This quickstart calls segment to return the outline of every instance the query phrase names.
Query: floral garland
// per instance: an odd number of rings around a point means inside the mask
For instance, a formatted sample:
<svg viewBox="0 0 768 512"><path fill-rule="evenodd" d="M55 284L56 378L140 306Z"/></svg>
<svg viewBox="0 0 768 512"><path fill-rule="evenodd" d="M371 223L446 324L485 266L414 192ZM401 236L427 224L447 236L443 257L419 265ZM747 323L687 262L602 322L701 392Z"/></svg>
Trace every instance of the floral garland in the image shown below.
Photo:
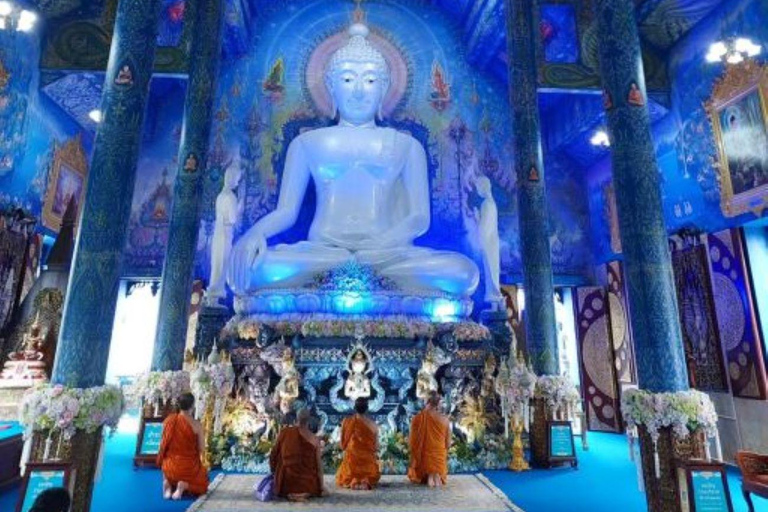
<svg viewBox="0 0 768 512"><path fill-rule="evenodd" d="M507 404L511 415L519 417L526 412L531 400L534 396L537 383L537 377L526 365L519 363L510 365L509 383L506 389Z"/></svg>
<svg viewBox="0 0 768 512"><path fill-rule="evenodd" d="M190 374L190 386L197 403L196 415L199 420L206 410L209 399L213 396L214 402L214 433L220 433L222 425L224 411L227 397L231 394L235 381L235 373L230 361L226 360L218 363L199 363Z"/></svg>
<svg viewBox="0 0 768 512"><path fill-rule="evenodd" d="M457 341L481 341L491 338L490 332L487 327L473 322L439 323L401 316L387 319L359 320L355 321L334 319L316 320L311 319L291 321L287 320L268 323L278 336L291 337L300 334L306 337L353 337L360 335L370 338L431 338L447 333L452 334ZM257 339L260 335L262 322L252 318L233 317L222 330L222 338L231 338L235 337L246 340Z"/></svg>
<svg viewBox="0 0 768 512"><path fill-rule="evenodd" d="M569 377L562 375L542 375L537 378L535 390L534 394L534 398L541 399L546 403L548 410L555 414L559 411L566 411L572 406L578 404L581 398L576 387Z"/></svg>
<svg viewBox="0 0 768 512"><path fill-rule="evenodd" d="M190 391L190 376L188 371L154 371L145 373L139 376L134 383L129 389L129 395L131 399L148 403L152 403L163 402L161 403L174 402L182 394Z"/></svg>
<svg viewBox="0 0 768 512"><path fill-rule="evenodd" d="M25 395L20 406L20 420L21 424L36 431L49 431L60 430L66 439L70 439L78 430L92 433L103 427L109 428L111 433L114 433L125 406L122 391L118 387L110 385L87 388L71 388L60 385L46 385L31 389Z"/></svg>
<svg viewBox="0 0 768 512"><path fill-rule="evenodd" d="M643 390L631 389L624 392L621 402L622 414L629 427L637 427L642 425L646 428L654 443L658 441L661 429L670 426L677 436L683 438L701 429L711 438L717 434L717 421L718 417L714 405L708 395L700 391L692 390L670 393L653 393Z"/></svg>

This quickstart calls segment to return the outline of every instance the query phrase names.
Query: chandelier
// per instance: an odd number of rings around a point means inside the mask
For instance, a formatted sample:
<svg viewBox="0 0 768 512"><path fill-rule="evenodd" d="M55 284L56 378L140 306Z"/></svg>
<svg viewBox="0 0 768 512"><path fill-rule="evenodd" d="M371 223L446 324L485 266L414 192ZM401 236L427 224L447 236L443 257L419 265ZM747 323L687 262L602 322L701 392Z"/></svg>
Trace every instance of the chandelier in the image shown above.
<svg viewBox="0 0 768 512"><path fill-rule="evenodd" d="M706 56L707 61L713 63L724 62L730 64L738 64L749 58L759 55L762 51L762 47L746 37L739 37L737 38L730 38L712 43Z"/></svg>
<svg viewBox="0 0 768 512"><path fill-rule="evenodd" d="M37 14L32 11L24 9L7 0L0 0L0 30L15 30L19 32L31 32L34 28L37 21Z"/></svg>

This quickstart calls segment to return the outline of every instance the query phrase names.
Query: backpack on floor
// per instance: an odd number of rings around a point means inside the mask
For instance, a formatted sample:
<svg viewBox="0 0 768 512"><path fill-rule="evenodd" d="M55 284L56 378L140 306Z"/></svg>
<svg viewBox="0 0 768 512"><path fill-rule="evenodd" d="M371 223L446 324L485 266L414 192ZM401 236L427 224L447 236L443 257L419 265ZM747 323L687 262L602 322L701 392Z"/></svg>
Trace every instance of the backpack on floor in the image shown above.
<svg viewBox="0 0 768 512"><path fill-rule="evenodd" d="M254 486L255 497L258 501L265 502L272 501L274 498L274 475L269 475L265 477Z"/></svg>

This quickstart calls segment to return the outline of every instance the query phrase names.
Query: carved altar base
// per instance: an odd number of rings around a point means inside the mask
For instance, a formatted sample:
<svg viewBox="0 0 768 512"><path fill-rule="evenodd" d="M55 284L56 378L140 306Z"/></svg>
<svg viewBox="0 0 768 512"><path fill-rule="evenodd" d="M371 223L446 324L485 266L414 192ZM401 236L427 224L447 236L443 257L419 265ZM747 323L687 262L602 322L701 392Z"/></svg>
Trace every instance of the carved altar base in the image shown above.
<svg viewBox="0 0 768 512"><path fill-rule="evenodd" d="M704 460L706 456L705 444L707 441L703 433L699 432L684 438L678 438L669 427L661 429L657 447L659 472L657 477L653 442L645 427L639 426L638 430L645 491L649 510L656 512L678 512L681 508L676 466L677 462L698 459Z"/></svg>
<svg viewBox="0 0 768 512"><path fill-rule="evenodd" d="M267 469L262 454L267 451L285 412L307 406L312 412L314 426L332 448L327 449L330 465L340 422L353 411L354 396L366 396L369 400L369 411L385 435L401 434L407 436L385 448L395 452L406 445L411 418L424 407L416 390L436 387L443 396L445 409L451 416L455 440L471 451L484 450L487 443L472 441L472 428L484 429L495 447L504 443L499 401L493 393L492 377L487 376L489 355L498 359L508 356L508 347L495 342L488 328L473 322L438 323L423 317L391 317L283 316L276 320L267 315L233 317L221 333L218 349L229 352L237 376L236 391L224 420L224 435L212 440L215 462L230 470L259 472ZM407 467L407 455L400 461L395 454L395 464L389 461L391 472L403 472ZM512 444L495 449L505 457L498 467L507 467ZM259 463L247 465L244 461L256 453ZM195 346L196 353L204 354L206 346ZM465 462L453 460L459 471ZM472 409L467 404L484 404ZM471 409L472 418L465 417Z"/></svg>

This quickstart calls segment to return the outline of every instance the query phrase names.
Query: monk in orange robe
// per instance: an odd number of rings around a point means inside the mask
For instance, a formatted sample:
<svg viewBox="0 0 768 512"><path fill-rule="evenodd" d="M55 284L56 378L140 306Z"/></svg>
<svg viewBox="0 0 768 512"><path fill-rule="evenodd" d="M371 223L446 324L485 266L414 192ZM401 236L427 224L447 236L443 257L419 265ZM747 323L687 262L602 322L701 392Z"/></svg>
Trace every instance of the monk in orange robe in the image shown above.
<svg viewBox="0 0 768 512"><path fill-rule="evenodd" d="M412 420L410 434L410 447L411 459L408 474L410 481L417 484L426 484L432 487L441 487L447 483L448 466L447 462L451 439L449 419L439 412L440 398L436 391L431 391L426 406L423 411L416 415Z"/></svg>
<svg viewBox="0 0 768 512"><path fill-rule="evenodd" d="M289 426L282 428L270 454L270 466L274 479L274 493L278 496L287 498L293 501L304 501L308 498L325 495L323 479L321 455L322 449L319 439L309 429L310 414L308 409L303 409L298 413L296 426Z"/></svg>
<svg viewBox="0 0 768 512"><path fill-rule="evenodd" d="M377 485L380 479L380 467L378 459L378 426L366 414L368 410L368 400L364 398L357 398L355 402L355 414L345 419L342 424L341 437L341 447L344 452L343 460L336 474L336 486L359 490L370 490Z"/></svg>
<svg viewBox="0 0 768 512"><path fill-rule="evenodd" d="M157 465L163 469L163 490L164 498L178 500L185 492L194 495L200 495L207 492L209 483L207 471L202 462L205 444L203 429L199 422L191 415L194 404L194 397L189 393L185 393L178 400L180 412L168 416L163 423L163 431L161 443L157 458Z"/></svg>

